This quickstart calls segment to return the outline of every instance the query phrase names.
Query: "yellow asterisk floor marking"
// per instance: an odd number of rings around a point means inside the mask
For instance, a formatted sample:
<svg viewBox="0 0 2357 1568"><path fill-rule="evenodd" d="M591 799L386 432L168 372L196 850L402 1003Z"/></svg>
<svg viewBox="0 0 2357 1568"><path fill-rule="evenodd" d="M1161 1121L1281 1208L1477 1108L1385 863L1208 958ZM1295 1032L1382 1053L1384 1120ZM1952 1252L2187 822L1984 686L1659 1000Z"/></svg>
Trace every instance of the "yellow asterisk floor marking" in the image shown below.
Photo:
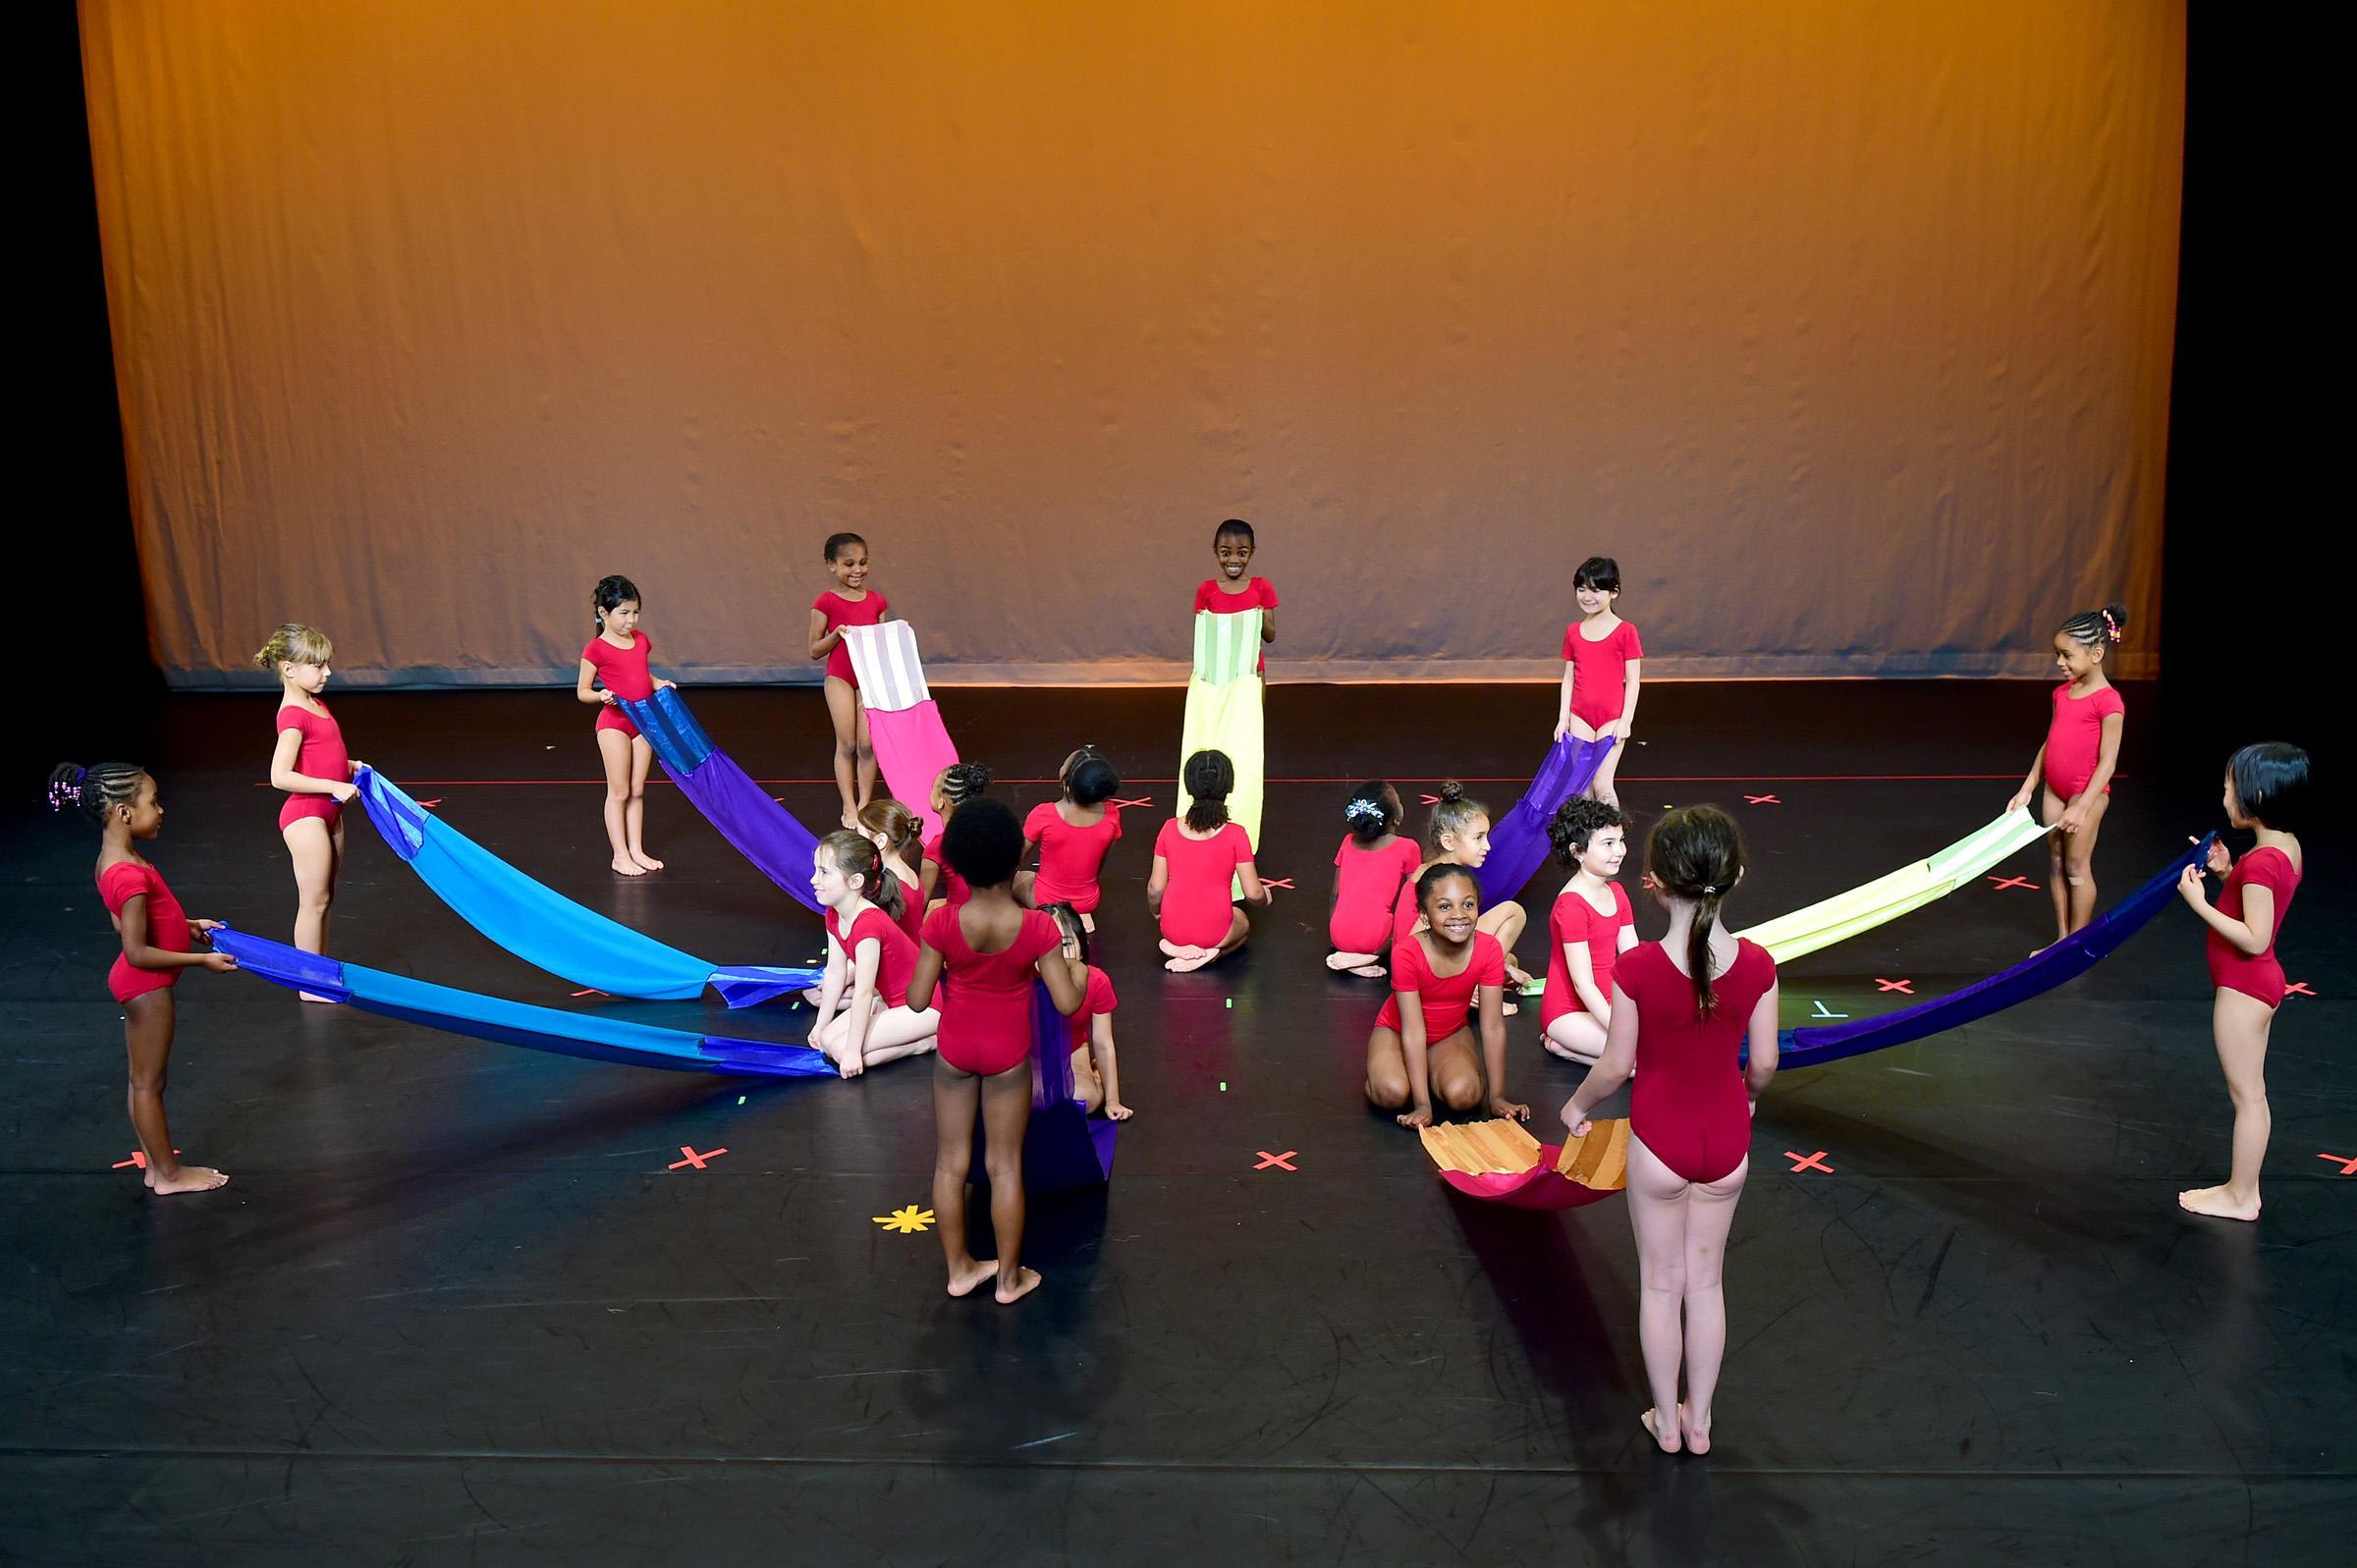
<svg viewBox="0 0 2357 1568"><path fill-rule="evenodd" d="M913 1203L887 1216L871 1217L874 1222L892 1231L905 1234L925 1231L936 1219L932 1210L921 1210Z"/></svg>

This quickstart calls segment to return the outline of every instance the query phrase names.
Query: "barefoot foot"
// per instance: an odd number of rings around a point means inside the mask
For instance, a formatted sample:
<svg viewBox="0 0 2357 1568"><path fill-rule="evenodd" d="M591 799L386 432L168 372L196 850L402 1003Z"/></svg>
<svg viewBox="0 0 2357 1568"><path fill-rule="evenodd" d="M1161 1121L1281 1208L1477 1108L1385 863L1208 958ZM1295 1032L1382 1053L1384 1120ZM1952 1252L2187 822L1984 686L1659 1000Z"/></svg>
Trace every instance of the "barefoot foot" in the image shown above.
<svg viewBox="0 0 2357 1568"><path fill-rule="evenodd" d="M1352 972L1364 961L1365 955L1337 951L1328 953L1325 961L1328 968L1338 972Z"/></svg>
<svg viewBox="0 0 2357 1568"><path fill-rule="evenodd" d="M305 992L298 992L299 1000L305 1002L334 1005L338 1003L338 999Z"/></svg>
<svg viewBox="0 0 2357 1568"><path fill-rule="evenodd" d="M621 858L617 858L610 862L611 870L617 875L633 878L645 875L645 870L635 862Z"/></svg>
<svg viewBox="0 0 2357 1568"><path fill-rule="evenodd" d="M1710 1420L1706 1417L1698 1422L1684 1405L1680 1405L1680 1423L1686 1451L1698 1455L1707 1453L1710 1448Z"/></svg>
<svg viewBox="0 0 2357 1568"><path fill-rule="evenodd" d="M1093 913L1083 912L1080 917L1083 931L1093 935L1096 930L1096 924L1093 917Z"/></svg>
<svg viewBox="0 0 2357 1568"><path fill-rule="evenodd" d="M1381 979L1387 977L1388 971L1383 965L1372 963L1351 968L1348 972L1353 976L1369 979Z"/></svg>
<svg viewBox="0 0 2357 1568"><path fill-rule="evenodd" d="M214 1168L192 1165L182 1165L170 1176L158 1176L150 1170L150 1189L159 1195L214 1190L226 1184L230 1177L225 1173Z"/></svg>
<svg viewBox="0 0 2357 1568"><path fill-rule="evenodd" d="M632 858L637 865L650 872L659 871L665 868L665 863L641 852L633 852Z"/></svg>
<svg viewBox="0 0 2357 1568"><path fill-rule="evenodd" d="M953 1297L964 1297L998 1273L997 1260L969 1260L960 1268L952 1268L946 1292Z"/></svg>
<svg viewBox="0 0 2357 1568"><path fill-rule="evenodd" d="M1657 1427L1657 1410L1649 1409L1640 1417L1643 1428L1655 1440L1662 1452L1674 1453L1680 1451L1681 1433L1679 1425L1675 1422Z"/></svg>
<svg viewBox="0 0 2357 1568"><path fill-rule="evenodd" d="M2255 1194L2247 1203L2236 1200L2224 1184L2208 1188L2183 1190L2178 1195L2179 1206L2189 1213L2249 1222L2257 1220L2262 1205Z"/></svg>
<svg viewBox="0 0 2357 1568"><path fill-rule="evenodd" d="M995 1294L997 1302L1002 1305L1012 1304L1037 1287L1041 1282L1041 1275L1033 1269L1018 1266L1012 1283L1002 1277Z"/></svg>
<svg viewBox="0 0 2357 1568"><path fill-rule="evenodd" d="M1198 953L1191 956L1175 956L1166 960L1165 969L1174 973L1185 973L1200 969L1216 956L1216 952Z"/></svg>

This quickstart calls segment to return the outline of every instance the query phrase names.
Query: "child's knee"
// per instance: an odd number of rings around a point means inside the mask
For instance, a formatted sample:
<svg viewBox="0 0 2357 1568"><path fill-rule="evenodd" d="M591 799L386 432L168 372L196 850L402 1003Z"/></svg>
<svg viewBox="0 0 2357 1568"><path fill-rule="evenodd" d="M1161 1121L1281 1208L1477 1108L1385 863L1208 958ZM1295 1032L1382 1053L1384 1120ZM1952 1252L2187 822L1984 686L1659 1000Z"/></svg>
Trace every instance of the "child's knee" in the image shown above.
<svg viewBox="0 0 2357 1568"><path fill-rule="evenodd" d="M984 1166L994 1186L1005 1188L1011 1185L1019 1186L1022 1166L1020 1144L1003 1149L994 1143L985 1150Z"/></svg>
<svg viewBox="0 0 2357 1568"><path fill-rule="evenodd" d="M1460 1078L1453 1078L1443 1083L1441 1097L1448 1109L1458 1112L1469 1111L1479 1106L1481 1099L1481 1086L1478 1078L1468 1075Z"/></svg>
<svg viewBox="0 0 2357 1568"><path fill-rule="evenodd" d="M1370 1074L1366 1083L1366 1098L1372 1106L1379 1109L1396 1112L1406 1108L1409 1097L1408 1088L1403 1075Z"/></svg>
<svg viewBox="0 0 2357 1568"><path fill-rule="evenodd" d="M1650 1295L1682 1298L1688 1291L1688 1277L1686 1268L1682 1262L1654 1272L1645 1272L1641 1288Z"/></svg>

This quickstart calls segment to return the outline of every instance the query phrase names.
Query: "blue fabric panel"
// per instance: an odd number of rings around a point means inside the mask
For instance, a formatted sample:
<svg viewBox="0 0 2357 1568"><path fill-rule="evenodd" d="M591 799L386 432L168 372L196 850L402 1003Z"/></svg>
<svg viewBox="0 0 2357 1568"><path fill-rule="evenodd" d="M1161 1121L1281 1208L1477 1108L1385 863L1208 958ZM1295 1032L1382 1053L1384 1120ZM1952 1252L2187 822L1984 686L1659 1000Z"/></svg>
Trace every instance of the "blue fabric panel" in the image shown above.
<svg viewBox="0 0 2357 1568"><path fill-rule="evenodd" d="M667 768L682 774L693 773L716 747L686 707L676 688L658 688L650 699L624 704L626 711Z"/></svg>
<svg viewBox="0 0 2357 1568"><path fill-rule="evenodd" d="M264 939L256 938L224 926L212 932L212 947L236 958L242 970L287 988L328 997L340 1002L349 1000L342 963L329 957L309 953Z"/></svg>

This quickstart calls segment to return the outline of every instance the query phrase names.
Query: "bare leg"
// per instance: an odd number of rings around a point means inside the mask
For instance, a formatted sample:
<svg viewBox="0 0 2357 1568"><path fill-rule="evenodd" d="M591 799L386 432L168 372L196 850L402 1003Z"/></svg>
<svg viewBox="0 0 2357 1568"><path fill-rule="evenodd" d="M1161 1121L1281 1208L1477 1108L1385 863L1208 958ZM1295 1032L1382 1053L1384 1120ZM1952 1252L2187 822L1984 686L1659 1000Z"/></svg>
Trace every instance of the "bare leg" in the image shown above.
<svg viewBox="0 0 2357 1568"><path fill-rule="evenodd" d="M644 794L653 757L651 745L642 736L631 739L629 795L626 814L626 828L629 856L636 864L649 871L662 870L665 863L646 854L643 844Z"/></svg>
<svg viewBox="0 0 2357 1568"><path fill-rule="evenodd" d="M1647 1425L1664 1452L1678 1452L1683 1445L1682 1423L1676 1420L1678 1379L1684 1355L1681 1316L1685 1290L1687 1185L1632 1137L1630 1141L1626 1194L1640 1264L1640 1346L1652 1402Z"/></svg>
<svg viewBox="0 0 2357 1568"><path fill-rule="evenodd" d="M1617 808L1619 803L1617 791L1617 773L1627 742L1617 740L1600 765L1586 792L1589 797Z"/></svg>
<svg viewBox="0 0 2357 1568"><path fill-rule="evenodd" d="M933 1009L916 1012L904 1006L883 1008L870 1023L863 1046L863 1066L872 1067L933 1050L939 1026L939 1012Z"/></svg>
<svg viewBox="0 0 2357 1568"><path fill-rule="evenodd" d="M305 817L289 824L282 834L290 854L298 886L298 907L294 928L294 946L306 952L323 952L341 854L341 822L331 831L323 818ZM325 1003L332 999L301 991L300 1000Z"/></svg>
<svg viewBox="0 0 2357 1568"><path fill-rule="evenodd" d="M1531 976L1516 963L1513 950L1527 924L1527 913L1519 902L1510 899L1482 910L1477 920L1477 930L1491 934L1504 949L1509 982L1516 987L1527 984Z"/></svg>
<svg viewBox="0 0 2357 1568"><path fill-rule="evenodd" d="M842 805L842 826L857 832L855 783L860 738L863 731L863 716L856 690L839 677L827 676L822 685L835 735L834 771Z"/></svg>
<svg viewBox="0 0 2357 1568"><path fill-rule="evenodd" d="M612 854L611 869L619 875L634 877L646 874L629 851L629 815L632 739L618 730L608 729L595 731L607 782L607 793L602 813Z"/></svg>
<svg viewBox="0 0 2357 1568"><path fill-rule="evenodd" d="M2179 1205L2190 1213L2249 1221L2257 1219L2262 1206L2259 1191L2260 1168L2272 1134L2272 1116L2264 1077L2265 1056L2275 1013L2265 1003L2242 993L2220 988L2214 1000L2214 1032L2217 1050L2234 1107L2230 1177L2224 1185L2179 1192Z"/></svg>
<svg viewBox="0 0 2357 1568"><path fill-rule="evenodd" d="M1722 1274L1727 1241L1748 1169L1748 1157L1729 1173L1716 1181L1691 1185L1686 1202L1684 1330L1686 1399L1681 1413L1685 1447L1696 1454L1709 1451L1715 1390L1726 1348L1727 1323Z"/></svg>
<svg viewBox="0 0 2357 1568"><path fill-rule="evenodd" d="M1018 1263L1025 1218L1025 1199L1022 1184L1022 1145L1033 1094L1033 1072L1027 1059L1011 1069L982 1081L981 1095L985 1136L985 1162L990 1175L992 1222L999 1254L996 1298L1001 1305L1011 1304L1040 1284L1040 1274Z"/></svg>
<svg viewBox="0 0 2357 1568"><path fill-rule="evenodd" d="M1243 946L1249 935L1249 924L1241 908L1233 909L1230 929L1217 947L1187 947L1164 940L1161 949L1172 955L1165 961L1166 970L1181 973L1198 969Z"/></svg>
<svg viewBox="0 0 2357 1568"><path fill-rule="evenodd" d="M1094 1115L1103 1106L1102 1085L1095 1075L1088 1049L1084 1046L1072 1051L1069 1057L1074 1098L1081 1103L1087 1114Z"/></svg>
<svg viewBox="0 0 2357 1568"><path fill-rule="evenodd" d="M979 1080L937 1058L934 1075L933 1095L937 1126L937 1152L932 1193L934 1210L948 1271L948 1294L962 1297L998 1272L996 1260L975 1260L966 1247L966 1190L970 1167L972 1132L979 1099Z"/></svg>
<svg viewBox="0 0 2357 1568"><path fill-rule="evenodd" d="M146 1185L160 1195L209 1190L227 1183L227 1175L209 1167L182 1164L175 1154L165 1115L163 1098L176 1016L172 992L168 989L146 993L124 1004L130 1072L128 1108L146 1166Z"/></svg>
<svg viewBox="0 0 2357 1568"><path fill-rule="evenodd" d="M1435 1108L1461 1114L1476 1109L1484 1104L1483 1076L1469 1026L1428 1046L1427 1062Z"/></svg>
<svg viewBox="0 0 2357 1568"><path fill-rule="evenodd" d="M854 810L862 810L874 799L878 771L878 761L872 745L867 711L862 703L856 710L854 744L856 757L857 792Z"/></svg>
<svg viewBox="0 0 2357 1568"><path fill-rule="evenodd" d="M1036 872L1026 869L1017 870L1014 883L1014 893L1016 901L1026 907L1034 907L1033 895L1036 880Z"/></svg>
<svg viewBox="0 0 2357 1568"><path fill-rule="evenodd" d="M1406 1109L1411 1102L1402 1045L1397 1032L1379 1025L1373 1031L1369 1040L1365 1091L1369 1104L1377 1109L1395 1114Z"/></svg>
<svg viewBox="0 0 2357 1568"><path fill-rule="evenodd" d="M2078 833L2061 836L2062 866L2068 896L2068 929L2064 934L2074 933L2093 922L2098 892L2092 870L2092 860L2100 828L2108 803L2107 797L2099 795L2092 799L2086 823Z"/></svg>
<svg viewBox="0 0 2357 1568"><path fill-rule="evenodd" d="M1551 1054L1591 1065L1600 1058L1606 1040L1606 1029L1589 1013L1582 1011L1563 1014L1547 1028L1541 1042Z"/></svg>

